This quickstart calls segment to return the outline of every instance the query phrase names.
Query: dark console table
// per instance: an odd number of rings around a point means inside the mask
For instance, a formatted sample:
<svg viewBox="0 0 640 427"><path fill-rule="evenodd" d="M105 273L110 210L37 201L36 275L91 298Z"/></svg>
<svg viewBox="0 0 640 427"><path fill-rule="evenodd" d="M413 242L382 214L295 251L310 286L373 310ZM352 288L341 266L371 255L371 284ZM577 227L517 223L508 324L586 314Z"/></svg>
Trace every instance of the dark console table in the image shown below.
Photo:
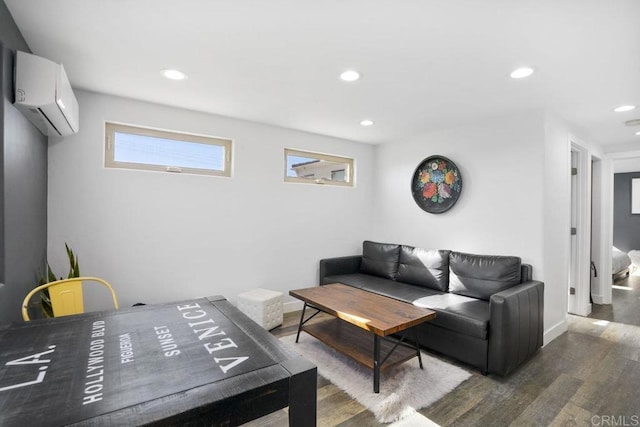
<svg viewBox="0 0 640 427"><path fill-rule="evenodd" d="M288 406L290 426L311 426L316 424L316 366L281 345L277 339L253 322L222 297L211 297L167 304L136 307L117 311L93 313L0 326L0 426L117 425L238 425Z"/></svg>

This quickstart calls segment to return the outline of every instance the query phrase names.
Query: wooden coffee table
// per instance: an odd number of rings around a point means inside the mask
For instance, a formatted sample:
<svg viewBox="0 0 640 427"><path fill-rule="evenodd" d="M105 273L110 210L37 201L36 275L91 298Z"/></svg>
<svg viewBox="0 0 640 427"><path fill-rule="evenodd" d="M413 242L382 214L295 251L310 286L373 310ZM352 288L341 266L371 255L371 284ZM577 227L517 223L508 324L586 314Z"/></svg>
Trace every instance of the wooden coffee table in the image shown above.
<svg viewBox="0 0 640 427"><path fill-rule="evenodd" d="M434 311L339 283L289 291L290 295L303 301L304 305L296 338L297 343L301 331L305 331L324 343L366 367L373 369L373 391L379 393L380 372L418 356L420 368L423 368L417 335L412 327L432 319L437 315ZM315 323L306 323L320 312L324 312L335 316L335 318ZM404 341L409 330L416 345L410 345ZM305 319L305 314L307 307L315 309L315 313ZM403 332L401 339L396 339L390 335ZM384 355L381 360L381 351Z"/></svg>

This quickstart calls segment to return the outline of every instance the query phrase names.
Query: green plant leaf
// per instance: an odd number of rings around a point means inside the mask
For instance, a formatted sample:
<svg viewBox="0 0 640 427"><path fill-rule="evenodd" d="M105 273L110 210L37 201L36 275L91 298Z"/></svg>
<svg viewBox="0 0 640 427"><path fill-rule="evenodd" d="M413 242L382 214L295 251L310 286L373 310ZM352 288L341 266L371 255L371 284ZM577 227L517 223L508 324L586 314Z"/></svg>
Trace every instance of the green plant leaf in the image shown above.
<svg viewBox="0 0 640 427"><path fill-rule="evenodd" d="M65 243L66 250L69 261L69 272L67 278L71 278L80 277L79 263L77 258L70 247Z"/></svg>
<svg viewBox="0 0 640 427"><path fill-rule="evenodd" d="M47 276L47 283L54 281L59 280L56 276L52 271L51 267L47 263L47 271L48 269Z"/></svg>
<svg viewBox="0 0 640 427"><path fill-rule="evenodd" d="M73 278L80 277L80 273L78 257L73 252L65 241L65 247L68 259L69 259L69 267L68 278ZM43 313L47 317L54 317L49 293L48 289L44 289L40 294L40 303ZM46 277L39 272L38 275L38 286L59 280L63 280L63 277L56 277L52 270L50 265L47 263L46 269L47 267Z"/></svg>
<svg viewBox="0 0 640 427"><path fill-rule="evenodd" d="M41 305L44 315L49 318L54 317L53 310L51 303L48 297L45 298L45 296L41 295Z"/></svg>

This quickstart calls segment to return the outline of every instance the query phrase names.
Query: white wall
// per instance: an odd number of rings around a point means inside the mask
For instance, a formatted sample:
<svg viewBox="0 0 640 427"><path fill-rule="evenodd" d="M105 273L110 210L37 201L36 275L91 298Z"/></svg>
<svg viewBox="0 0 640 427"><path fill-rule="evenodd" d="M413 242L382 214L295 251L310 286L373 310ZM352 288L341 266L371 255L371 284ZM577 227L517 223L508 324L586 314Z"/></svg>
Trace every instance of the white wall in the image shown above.
<svg viewBox="0 0 640 427"><path fill-rule="evenodd" d="M397 242L429 248L438 248L489 254L518 255L526 262L534 265L534 274L539 275L542 258L542 208L540 202L543 192L540 167L543 156L542 145L543 135L540 117L532 118L528 116L502 118L448 130L417 135L406 140L378 146L376 174L374 237L379 240ZM451 210L441 214L430 214L420 209L411 197L410 182L416 167L424 158L436 154L445 156L456 163L462 175L463 187L459 200Z"/></svg>
<svg viewBox="0 0 640 427"><path fill-rule="evenodd" d="M544 243L543 247L545 288L545 343L558 336L567 330L568 292L569 270L571 258L570 234L571 220L571 147L569 131L563 123L555 118L547 115L544 122L545 139L544 144L545 153L544 162L540 169L541 183L545 189L545 193L542 206L544 221Z"/></svg>
<svg viewBox="0 0 640 427"><path fill-rule="evenodd" d="M49 156L48 252L51 265L62 274L66 274L64 243L68 242L78 254L82 274L100 276L112 283L125 307L139 301L150 303L221 294L234 302L238 293L257 287L285 291L317 284L318 262L320 258L361 252L361 241L370 237L374 147L368 145L233 119L93 93L77 91L81 112L80 132L73 136L50 141ZM233 174L230 178L104 168L104 121L111 121L232 138L234 142ZM284 182L284 147L348 156L356 159L356 188L288 183Z"/></svg>
<svg viewBox="0 0 640 427"><path fill-rule="evenodd" d="M570 179L560 173L569 165L570 126L543 113L531 112L468 124L452 129L431 132L376 147L239 120L80 91L81 132L68 138L50 141L48 245L49 258L56 271L65 272L64 242L69 242L80 257L82 273L100 276L115 284L124 307L138 301L152 303L220 293L234 302L238 293L259 286L283 291L316 284L320 258L361 253L361 241L366 239L402 243L428 248L444 248L475 253L519 256L533 267L534 278L545 282L545 344L566 330L569 241L567 234L570 212ZM104 124L106 120L226 137L234 139L234 172L232 178L110 169L104 169ZM463 176L463 191L457 204L445 214L435 215L424 212L414 203L409 186L416 166L425 158L438 153L455 161ZM284 147L355 157L357 186L353 188L283 183Z"/></svg>
<svg viewBox="0 0 640 427"><path fill-rule="evenodd" d="M372 238L381 241L405 243L427 248L445 248L473 253L520 256L524 262L532 264L534 279L545 281L545 343L566 329L569 238L559 241L558 235L567 235L570 208L569 185L568 171L565 167L569 157L568 130L557 123L546 126L547 117L541 113L532 112L470 124L452 129L418 135L405 140L378 146L374 200L375 211ZM456 205L448 212L437 215L424 212L414 203L410 189L410 181L416 167L424 158L435 154L443 155L456 163L463 176L463 191Z"/></svg>

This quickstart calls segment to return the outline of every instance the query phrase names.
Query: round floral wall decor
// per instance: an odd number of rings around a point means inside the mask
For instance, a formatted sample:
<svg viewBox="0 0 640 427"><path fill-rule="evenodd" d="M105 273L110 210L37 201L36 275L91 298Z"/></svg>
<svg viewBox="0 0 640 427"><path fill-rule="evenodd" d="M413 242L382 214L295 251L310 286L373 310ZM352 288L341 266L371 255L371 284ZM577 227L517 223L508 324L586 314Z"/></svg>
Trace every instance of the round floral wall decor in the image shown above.
<svg viewBox="0 0 640 427"><path fill-rule="evenodd" d="M460 172L454 162L443 156L434 155L425 159L419 164L414 173L411 184L411 188L414 200L420 208L427 212L436 214L445 212L451 208L455 204L459 197L462 189L462 178Z"/></svg>

